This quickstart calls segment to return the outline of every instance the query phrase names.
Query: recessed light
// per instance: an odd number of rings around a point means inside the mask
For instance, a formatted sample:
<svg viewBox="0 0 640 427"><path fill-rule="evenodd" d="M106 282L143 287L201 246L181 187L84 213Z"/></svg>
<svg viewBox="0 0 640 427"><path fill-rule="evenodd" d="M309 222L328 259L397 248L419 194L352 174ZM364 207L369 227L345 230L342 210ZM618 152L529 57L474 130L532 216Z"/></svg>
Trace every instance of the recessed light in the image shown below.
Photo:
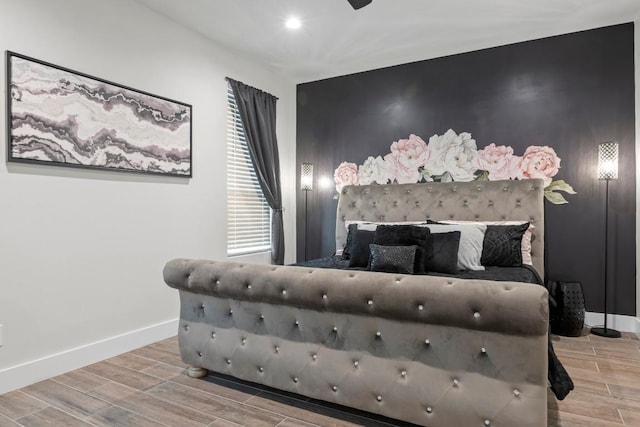
<svg viewBox="0 0 640 427"><path fill-rule="evenodd" d="M290 29L294 30L300 28L302 24L299 18L298 18L294 16L290 16L285 23L285 26Z"/></svg>

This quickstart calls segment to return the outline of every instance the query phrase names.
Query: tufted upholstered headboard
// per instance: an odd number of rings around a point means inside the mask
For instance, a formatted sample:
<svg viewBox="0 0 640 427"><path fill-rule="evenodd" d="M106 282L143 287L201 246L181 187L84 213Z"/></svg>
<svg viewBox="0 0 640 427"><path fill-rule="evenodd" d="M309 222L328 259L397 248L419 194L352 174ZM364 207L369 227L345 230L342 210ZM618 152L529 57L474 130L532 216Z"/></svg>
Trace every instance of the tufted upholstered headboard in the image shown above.
<svg viewBox="0 0 640 427"><path fill-rule="evenodd" d="M337 209L336 232L336 248L342 248L345 244L347 232L345 221L397 222L402 221L453 220L478 221L521 220L530 221L535 227L534 238L532 244L532 257L533 265L542 278L544 275L544 188L542 179L526 180L486 181L439 183L345 186L341 191Z"/></svg>

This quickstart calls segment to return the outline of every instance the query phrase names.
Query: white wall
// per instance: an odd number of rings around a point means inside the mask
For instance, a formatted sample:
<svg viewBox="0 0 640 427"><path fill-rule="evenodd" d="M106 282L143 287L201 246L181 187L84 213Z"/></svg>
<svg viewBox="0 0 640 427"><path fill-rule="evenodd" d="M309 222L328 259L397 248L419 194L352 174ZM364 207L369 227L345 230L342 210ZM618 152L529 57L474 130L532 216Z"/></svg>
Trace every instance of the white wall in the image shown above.
<svg viewBox="0 0 640 427"><path fill-rule="evenodd" d="M280 148L285 211L286 262L294 261L295 115L295 85L263 66L220 47L129 0L0 0L0 51L9 50L193 105L193 179L183 179L6 163L6 148L0 149L0 324L4 324L4 342L0 350L0 394L10 388L6 379L17 366L134 331L163 324L173 330L178 313L178 294L164 284L161 273L165 262L174 257L226 259L226 154L225 135L226 113L226 75L279 96L277 129ZM5 102L0 103L2 147L6 147ZM125 346L143 346L153 335L140 333ZM4 100L6 69L0 67ZM62 357L73 357L73 350ZM252 258L267 261L267 256Z"/></svg>

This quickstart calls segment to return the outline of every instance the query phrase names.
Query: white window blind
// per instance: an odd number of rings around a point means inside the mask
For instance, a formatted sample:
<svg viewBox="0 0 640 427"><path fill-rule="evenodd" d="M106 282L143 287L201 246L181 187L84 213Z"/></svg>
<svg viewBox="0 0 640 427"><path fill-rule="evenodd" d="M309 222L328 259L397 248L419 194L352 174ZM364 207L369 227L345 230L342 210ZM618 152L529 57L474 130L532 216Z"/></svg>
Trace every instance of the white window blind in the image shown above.
<svg viewBox="0 0 640 427"><path fill-rule="evenodd" d="M246 142L244 130L231 86L228 86L227 98L228 102L227 125L227 185L228 207L227 250L228 256L232 256L267 251L271 250L271 218L270 209L260 187L255 173Z"/></svg>

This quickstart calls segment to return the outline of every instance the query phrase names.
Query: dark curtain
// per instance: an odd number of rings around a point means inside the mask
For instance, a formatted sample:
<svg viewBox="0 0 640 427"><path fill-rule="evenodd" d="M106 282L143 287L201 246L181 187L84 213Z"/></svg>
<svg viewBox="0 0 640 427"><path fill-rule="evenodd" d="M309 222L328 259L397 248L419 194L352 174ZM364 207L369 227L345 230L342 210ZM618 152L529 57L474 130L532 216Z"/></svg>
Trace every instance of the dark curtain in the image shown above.
<svg viewBox="0 0 640 427"><path fill-rule="evenodd" d="M277 98L272 95L229 78L226 78L232 88L245 132L246 141L259 183L266 200L272 210L271 263L280 265L284 264L284 238L282 208L282 194L280 180L280 174L279 157L276 134L276 104Z"/></svg>

